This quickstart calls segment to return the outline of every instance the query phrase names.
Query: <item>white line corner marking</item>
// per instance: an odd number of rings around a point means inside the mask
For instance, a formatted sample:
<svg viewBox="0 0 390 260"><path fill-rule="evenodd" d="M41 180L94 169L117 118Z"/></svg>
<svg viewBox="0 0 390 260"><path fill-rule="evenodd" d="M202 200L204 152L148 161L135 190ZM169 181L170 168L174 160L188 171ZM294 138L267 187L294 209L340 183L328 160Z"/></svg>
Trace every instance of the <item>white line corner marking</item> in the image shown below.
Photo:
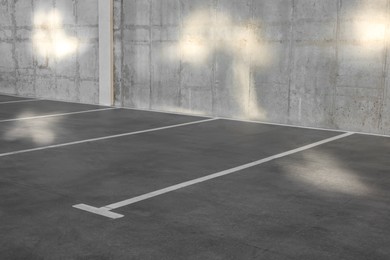
<svg viewBox="0 0 390 260"><path fill-rule="evenodd" d="M110 211L110 209L104 207L98 208L84 204L79 204L72 207L82 210L99 215L107 217L112 219L116 219L124 217L125 216L117 213L115 213Z"/></svg>
<svg viewBox="0 0 390 260"><path fill-rule="evenodd" d="M73 207L82 210L99 215L107 217L112 219L116 219L124 217L124 215L112 212L110 211L116 209L136 203L145 200L167 193L203 182L230 174L249 168L283 157L316 147L321 145L327 143L340 139L347 137L354 134L353 132L348 132L343 134L307 145L296 149L291 150L278 154L256 161L219 172L199 178L178 184L165 188L148 193L132 198L98 208L84 204L73 205Z"/></svg>

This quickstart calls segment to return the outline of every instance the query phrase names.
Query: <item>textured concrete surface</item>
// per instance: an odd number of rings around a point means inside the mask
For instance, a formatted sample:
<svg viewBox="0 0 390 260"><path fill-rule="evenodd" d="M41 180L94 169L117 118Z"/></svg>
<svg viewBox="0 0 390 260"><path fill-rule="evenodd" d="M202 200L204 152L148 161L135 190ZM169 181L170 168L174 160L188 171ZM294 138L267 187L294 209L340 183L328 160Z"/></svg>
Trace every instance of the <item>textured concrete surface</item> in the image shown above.
<svg viewBox="0 0 390 260"><path fill-rule="evenodd" d="M13 119L48 115L64 113L68 113L82 111L108 108L102 106L82 104L76 103L69 103L53 101L43 100L38 101L17 103L0 103L0 121L5 120L11 120Z"/></svg>
<svg viewBox="0 0 390 260"><path fill-rule="evenodd" d="M240 0L215 0L211 1L195 0L135 0L127 1L115 0L115 85L117 105L190 113L254 119L282 123L348 130L390 134L390 109L388 56L390 15L388 0Z"/></svg>
<svg viewBox="0 0 390 260"><path fill-rule="evenodd" d="M0 92L25 96L40 97L71 101L77 101L89 103L98 103L98 97L98 1L92 0L42 0L38 1L32 0L6 0L0 2ZM37 27L34 22L40 12L47 18L52 10L57 10L62 19L61 29L66 37L77 38L77 46L73 52L61 57L53 55L42 56L38 51L47 51L47 43L36 40ZM68 51L64 45L64 37L61 36L54 47L63 52Z"/></svg>
<svg viewBox="0 0 390 260"><path fill-rule="evenodd" d="M0 255L5 259L198 259L202 260L231 259L389 259L390 218L389 138L359 135L354 135L302 152L220 178L209 181L118 209L126 217L114 221L72 208L75 203L87 203L100 206L238 165L262 158L339 134L332 132L223 120L114 139L9 156L0 158ZM99 116L94 114L89 117L66 117L60 122L56 122L56 132L64 139L88 135L82 125L93 135L126 127L142 128L144 124L159 124L168 120L183 120L183 116L134 111L134 126L119 120L104 126L105 120L96 120L108 116L106 111ZM113 110L118 114L109 118L128 117L129 110ZM36 128L42 120L34 120ZM28 103L19 103L20 107ZM15 143L15 149L21 148Z"/></svg>
<svg viewBox="0 0 390 260"><path fill-rule="evenodd" d="M146 193L244 164L328 138L340 134L332 132L286 128L284 127L252 124L230 121L219 120L210 122L159 131L83 144L72 146L62 147L0 158L0 168L3 178L10 180L17 178L23 178L28 184L41 186L49 182L50 190L77 198L74 204L84 203L96 206L100 206L130 198ZM41 163L37 163L36 158L41 158L44 162L44 169ZM83 187L87 182L88 188ZM5 170L12 166L12 170Z"/></svg>
<svg viewBox="0 0 390 260"><path fill-rule="evenodd" d="M65 113L77 111L84 111L104 107L96 107L84 105L46 101L44 102L34 102L28 105L19 103L18 105L14 104L0 105L0 154L5 153L51 145L59 144L126 133L139 131L161 127L202 120L206 118L148 112L125 109L117 109L76 114L63 115L50 117L1 122L2 120L12 118L17 118L29 116L43 116L48 114ZM25 111L29 111L27 115Z"/></svg>
<svg viewBox="0 0 390 260"><path fill-rule="evenodd" d="M115 104L121 106L179 112L191 114L246 118L264 121L386 134L390 134L390 111L388 51L390 33L389 0L215 0L211 1L197 0L115 0L114 18L115 56ZM98 8L96 0L17 0L0 0L0 92L90 103L98 103ZM77 49L63 57L46 57L39 54L47 49L45 44L35 44L36 27L33 22L39 12L49 14L54 8L63 17L62 30L71 39L78 39Z"/></svg>

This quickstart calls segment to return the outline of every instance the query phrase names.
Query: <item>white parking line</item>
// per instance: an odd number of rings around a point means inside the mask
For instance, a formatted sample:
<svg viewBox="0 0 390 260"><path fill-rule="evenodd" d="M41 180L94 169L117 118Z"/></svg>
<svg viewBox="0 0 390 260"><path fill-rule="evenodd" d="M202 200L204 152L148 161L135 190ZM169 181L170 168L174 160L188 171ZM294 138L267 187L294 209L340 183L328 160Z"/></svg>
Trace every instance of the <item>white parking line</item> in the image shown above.
<svg viewBox="0 0 390 260"><path fill-rule="evenodd" d="M73 207L78 209L113 219L124 217L125 216L117 213L111 212L111 210L116 209L136 203L145 200L167 193L190 186L213 179L234 173L249 168L274 160L280 158L307 150L336 140L341 139L354 134L355 133L349 132L337 136L320 141L278 154L246 164L232 168L196 179L185 182L162 189L158 190L135 197L111 204L98 208L85 204L81 204L73 205Z"/></svg>
<svg viewBox="0 0 390 260"><path fill-rule="evenodd" d="M223 117L218 117L222 120L251 123L266 125L276 126L280 126L294 128L303 129L316 130L325 131L336 132L345 133L347 130L334 129L317 127L304 126L287 124L280 123L276 123L261 121L255 121L251 120L239 119ZM371 136L385 137L390 138L390 135L386 134L379 134L363 132L355 131L348 131L348 132L356 134Z"/></svg>
<svg viewBox="0 0 390 260"><path fill-rule="evenodd" d="M0 157L2 157L19 154L37 151L50 149L54 148L67 146L80 144L85 143L98 141L128 136L139 134L167 129L196 124L202 123L210 121L218 120L218 118L211 118L213 119L208 119L178 124L155 128L144 130L134 132L130 132L121 134L107 136L103 137L87 139L83 140L65 143L46 146L11 152L4 153L0 154Z"/></svg>
<svg viewBox="0 0 390 260"><path fill-rule="evenodd" d="M97 208L83 204L78 204L80 205L75 205L72 207L82 210L86 211L99 215L107 217L113 219L121 218L125 216L124 215L112 212L109 211L109 209L101 208Z"/></svg>
<svg viewBox="0 0 390 260"><path fill-rule="evenodd" d="M17 118L10 119L0 120L0 123L7 122L18 121L22 120L26 120L37 119L54 117L68 115L80 114L87 113L103 111L109 110L120 109L118 108L114 108L111 107L107 108L97 109L81 111L64 113L57 114L53 114L38 116L25 117Z"/></svg>
<svg viewBox="0 0 390 260"><path fill-rule="evenodd" d="M0 102L0 105L5 104L16 103L29 102L33 102L40 101L42 100L32 99L27 99L23 100L19 100L7 101Z"/></svg>

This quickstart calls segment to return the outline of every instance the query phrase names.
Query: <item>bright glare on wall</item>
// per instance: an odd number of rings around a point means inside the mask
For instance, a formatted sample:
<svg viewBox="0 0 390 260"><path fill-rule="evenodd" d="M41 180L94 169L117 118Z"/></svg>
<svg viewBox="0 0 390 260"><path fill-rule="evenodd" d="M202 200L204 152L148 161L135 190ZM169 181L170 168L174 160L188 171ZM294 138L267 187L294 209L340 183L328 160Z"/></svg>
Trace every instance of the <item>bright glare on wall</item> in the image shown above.
<svg viewBox="0 0 390 260"><path fill-rule="evenodd" d="M387 39L387 26L389 23L389 17L387 13L379 10L368 12L365 10L360 11L356 11L353 15L354 19L354 30L355 36L363 46L365 46L369 49L374 48L381 51L384 43Z"/></svg>
<svg viewBox="0 0 390 260"><path fill-rule="evenodd" d="M49 59L52 58L61 59L73 53L77 50L78 45L78 41L76 37L67 36L64 30L62 22L62 18L58 10L55 9L48 12L39 12L35 15L34 20L34 34L33 38L34 48L37 52L37 54L41 55L45 60L47 65Z"/></svg>
<svg viewBox="0 0 390 260"><path fill-rule="evenodd" d="M200 67L210 63L210 61L216 53L224 53L226 57L230 57L231 64L230 71L232 83L235 87L232 91L236 104L240 107L241 115L243 117L266 120L266 112L260 105L257 100L257 95L253 77L252 70L270 63L272 59L272 51L267 48L261 37L261 21L251 20L236 24L232 16L227 13L218 12L215 17L206 10L199 10L194 12L184 19L182 28L181 37L178 44L174 44L166 49L166 57L169 59L181 59L181 61Z"/></svg>
<svg viewBox="0 0 390 260"><path fill-rule="evenodd" d="M386 25L383 23L363 22L362 21L359 25L359 29L362 35L362 39L366 41L383 41L385 37Z"/></svg>
<svg viewBox="0 0 390 260"><path fill-rule="evenodd" d="M385 40L386 32L386 25L385 23L368 21L363 21L356 24L356 30L360 36L361 41L364 42L374 43L379 41L381 43Z"/></svg>

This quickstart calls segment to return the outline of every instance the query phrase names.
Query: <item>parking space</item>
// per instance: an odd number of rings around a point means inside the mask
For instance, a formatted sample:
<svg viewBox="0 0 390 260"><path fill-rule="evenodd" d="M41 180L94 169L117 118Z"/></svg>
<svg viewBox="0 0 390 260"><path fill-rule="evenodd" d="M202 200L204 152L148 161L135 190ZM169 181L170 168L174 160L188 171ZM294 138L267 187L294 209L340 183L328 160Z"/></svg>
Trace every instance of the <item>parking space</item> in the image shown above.
<svg viewBox="0 0 390 260"><path fill-rule="evenodd" d="M0 215L0 255L8 259L101 259L312 259L319 251L327 252L330 259L341 257L345 259L385 259L388 254L390 213L389 138L331 131L152 112L120 109L49 101L4 104L0 113L6 121L0 122ZM145 198L104 210L122 216L116 220L72 207L84 203L98 209L147 194ZM32 111L32 117L21 119L20 111Z"/></svg>

